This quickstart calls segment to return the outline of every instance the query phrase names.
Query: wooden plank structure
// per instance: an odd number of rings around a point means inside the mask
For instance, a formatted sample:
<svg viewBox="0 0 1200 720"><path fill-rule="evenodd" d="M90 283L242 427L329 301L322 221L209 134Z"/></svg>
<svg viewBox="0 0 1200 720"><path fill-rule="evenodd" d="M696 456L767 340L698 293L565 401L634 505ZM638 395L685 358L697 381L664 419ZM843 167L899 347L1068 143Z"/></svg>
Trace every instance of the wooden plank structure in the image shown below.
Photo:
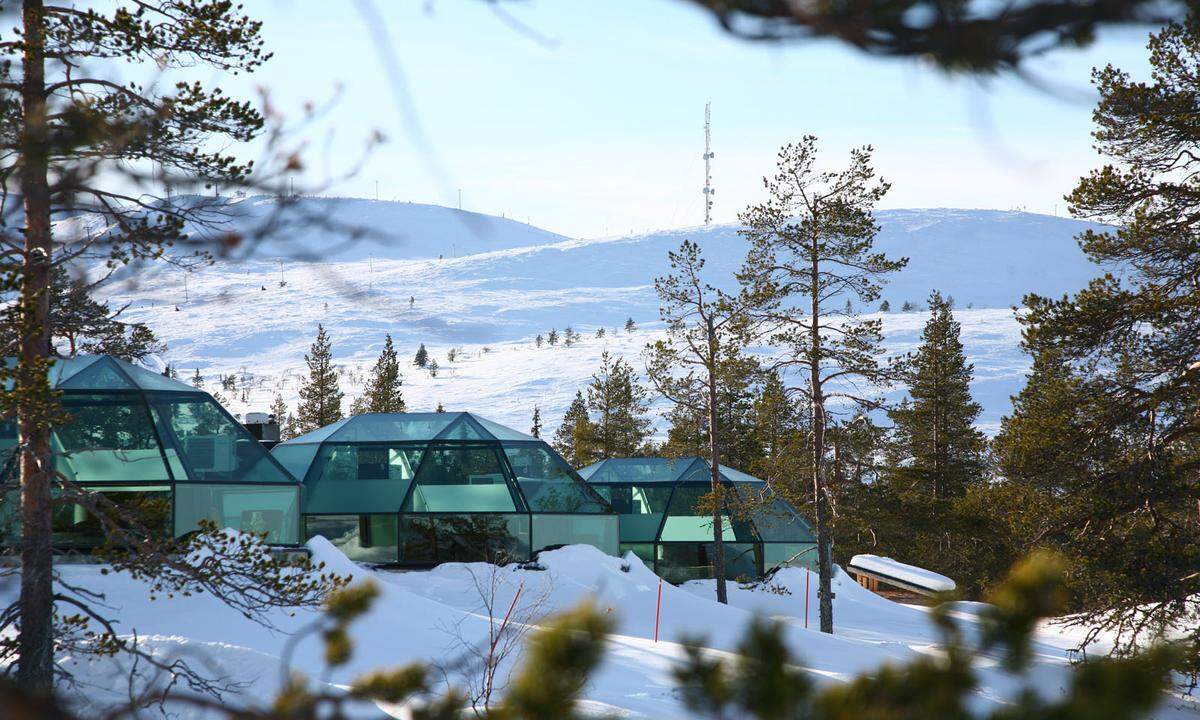
<svg viewBox="0 0 1200 720"><path fill-rule="evenodd" d="M883 583L905 591L926 597L936 596L940 591L923 586L873 570L868 570L850 563L846 568L848 572L856 578L860 585L874 592L880 592L879 584Z"/></svg>

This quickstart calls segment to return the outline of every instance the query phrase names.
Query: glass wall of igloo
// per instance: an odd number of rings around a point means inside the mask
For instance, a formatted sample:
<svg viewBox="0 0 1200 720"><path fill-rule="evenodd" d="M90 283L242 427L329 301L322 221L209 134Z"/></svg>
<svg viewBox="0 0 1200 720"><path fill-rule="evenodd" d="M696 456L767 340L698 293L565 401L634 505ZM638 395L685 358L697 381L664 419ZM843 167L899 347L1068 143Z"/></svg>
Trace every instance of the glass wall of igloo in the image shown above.
<svg viewBox="0 0 1200 720"><path fill-rule="evenodd" d="M360 414L275 446L274 456L305 483L304 537L324 536L354 560L373 563L427 566L449 561L524 561L543 548L576 543L590 544L614 556L618 551L618 519L607 504L544 441L468 413Z"/></svg>
<svg viewBox="0 0 1200 720"><path fill-rule="evenodd" d="M704 508L703 498L711 491L710 469L702 458L617 458L601 461L578 471L620 516L620 552L632 551L664 579L677 583L692 579L712 577L714 545L712 511ZM788 504L774 496L764 481L722 465L720 470L726 497L722 526L726 578L753 578L776 566L816 566L816 539L807 522Z"/></svg>
<svg viewBox="0 0 1200 720"><path fill-rule="evenodd" d="M223 527L266 535L268 543L286 545L299 543L301 487L237 421L209 395L190 386L106 355L55 360L50 379L61 395L61 404L70 420L55 427L52 434L53 464L63 488L69 483L101 495L120 508L137 512L139 524L178 537L198 529L202 519ZM61 549L87 549L104 541L99 520L79 504L63 504L54 513L55 544ZM4 485L4 542L13 542L17 536L18 470L12 451L16 444L16 424L10 421L0 424L0 477Z"/></svg>

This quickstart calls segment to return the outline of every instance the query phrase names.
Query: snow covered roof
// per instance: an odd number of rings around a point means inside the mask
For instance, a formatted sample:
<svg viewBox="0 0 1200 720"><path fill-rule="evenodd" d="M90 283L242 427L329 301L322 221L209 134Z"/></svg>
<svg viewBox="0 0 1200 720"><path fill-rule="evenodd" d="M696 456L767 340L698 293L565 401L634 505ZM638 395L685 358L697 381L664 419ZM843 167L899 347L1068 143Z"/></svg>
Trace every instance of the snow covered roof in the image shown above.
<svg viewBox="0 0 1200 720"><path fill-rule="evenodd" d="M903 584L933 592L944 592L953 591L957 584L950 578L929 570L897 561L891 558L869 554L861 554L853 557L849 566L850 570L860 569L877 576L884 580L896 580Z"/></svg>
<svg viewBox="0 0 1200 720"><path fill-rule="evenodd" d="M612 458L603 460L578 470L584 479L593 484L709 482L709 466L703 458L693 456L681 458L647 457L629 458ZM765 485L763 480L720 464L720 473L726 482Z"/></svg>
<svg viewBox="0 0 1200 720"><path fill-rule="evenodd" d="M199 392L196 388L176 380L137 366L120 359L103 355L82 355L74 357L54 359L49 375L54 388L65 390L140 390L166 392ZM15 367L15 358L4 358L5 366ZM12 380L5 380L5 389L12 389Z"/></svg>
<svg viewBox="0 0 1200 720"><path fill-rule="evenodd" d="M353 416L289 440L281 445L288 446L329 442L345 443L366 442L416 442L436 440L466 440L540 442L537 438L520 432L468 412L442 413L366 413Z"/></svg>

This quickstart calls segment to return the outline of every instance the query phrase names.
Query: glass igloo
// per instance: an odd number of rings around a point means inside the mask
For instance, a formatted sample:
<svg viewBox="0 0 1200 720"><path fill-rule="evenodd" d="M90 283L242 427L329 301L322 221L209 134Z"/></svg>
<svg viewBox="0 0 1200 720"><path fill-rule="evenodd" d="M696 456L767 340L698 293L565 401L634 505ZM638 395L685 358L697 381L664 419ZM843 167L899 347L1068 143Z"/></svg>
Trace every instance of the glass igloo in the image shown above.
<svg viewBox="0 0 1200 720"><path fill-rule="evenodd" d="M53 467L69 481L105 496L118 506L137 512L146 524L178 537L198 529L200 520L208 519L220 526L265 535L269 544L298 544L301 487L226 410L204 391L109 356L80 356L55 360L49 376L70 419L52 430ZM98 520L79 505L63 505L54 511L55 546L64 549L85 549L104 541ZM0 421L0 479L3 483L7 520L14 520L19 499L17 460L13 453L17 440L16 423ZM6 521L5 542L14 542L16 528Z"/></svg>
<svg viewBox="0 0 1200 720"><path fill-rule="evenodd" d="M434 413L360 414L277 445L271 452L305 485L303 513L304 537L324 536L355 561L424 567L450 561L526 561L543 548L576 543L590 544L614 556L618 550L618 518L607 504L546 442L466 412Z"/></svg>
<svg viewBox="0 0 1200 720"><path fill-rule="evenodd" d="M647 457L606 459L578 471L613 507L620 516L620 552L632 551L660 576L673 583L713 576L713 522L711 510L701 509L701 499L712 490L708 463L700 457L675 458ZM766 570L780 566L816 567L816 538L808 523L786 502L774 495L763 480L721 465L720 469L726 499L722 537L725 555L725 573L727 578L753 578L762 576Z"/></svg>

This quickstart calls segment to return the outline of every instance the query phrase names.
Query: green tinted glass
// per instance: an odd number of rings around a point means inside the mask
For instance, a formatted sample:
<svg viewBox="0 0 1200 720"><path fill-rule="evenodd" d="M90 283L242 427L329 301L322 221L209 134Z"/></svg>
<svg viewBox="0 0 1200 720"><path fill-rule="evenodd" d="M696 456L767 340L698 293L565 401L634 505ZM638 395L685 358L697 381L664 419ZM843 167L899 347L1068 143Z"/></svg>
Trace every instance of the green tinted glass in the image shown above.
<svg viewBox="0 0 1200 720"><path fill-rule="evenodd" d="M15 479L15 467L14 450L17 444L17 425L14 418L0 420L0 483L9 481L10 476Z"/></svg>
<svg viewBox="0 0 1200 720"><path fill-rule="evenodd" d="M607 511L605 506L574 473L568 465L545 446L540 445L515 446L505 445L504 451L516 475L521 489L532 511L580 513L599 513Z"/></svg>
<svg viewBox="0 0 1200 720"><path fill-rule="evenodd" d="M397 516L393 514L383 515L349 515L321 516L311 515L305 517L305 540L321 535L353 561L371 563L395 563L397 559Z"/></svg>
<svg viewBox="0 0 1200 720"><path fill-rule="evenodd" d="M421 465L412 489L404 505L404 511L421 512L506 512L520 509L507 479L504 467L494 446L431 445Z"/></svg>
<svg viewBox="0 0 1200 720"><path fill-rule="evenodd" d="M299 540L300 489L297 485L277 487L261 485L209 485L194 483L176 484L175 535L180 536L197 529L201 520L210 520L219 528L230 528L247 533L260 534L266 533L267 542L275 544L296 544Z"/></svg>
<svg viewBox="0 0 1200 720"><path fill-rule="evenodd" d="M328 443L323 445L315 466L306 481L305 512L314 513L394 512L400 509L420 461L421 449L380 445L343 445Z"/></svg>
<svg viewBox="0 0 1200 720"><path fill-rule="evenodd" d="M655 547L653 543L621 543L619 546L620 555L624 556L628 552L633 552L649 569L653 570L655 561Z"/></svg>
<svg viewBox="0 0 1200 720"><path fill-rule="evenodd" d="M701 485L681 485L676 487L660 537L661 541L701 541L713 539L713 517L710 511L706 511L703 506L710 491L709 487ZM753 536L746 522L732 522L728 514L722 514L722 539L729 542L740 540L753 540Z"/></svg>
<svg viewBox="0 0 1200 720"><path fill-rule="evenodd" d="M55 428L52 441L55 469L74 482L161 482L170 480L155 430L145 404L136 394L85 395L67 394L62 399L63 408L70 414L70 421Z"/></svg>
<svg viewBox="0 0 1200 720"><path fill-rule="evenodd" d="M533 513L532 518L532 547L534 551L553 546L576 544L586 544L591 545L610 555L617 555L619 542L618 531L618 515L554 515Z"/></svg>
<svg viewBox="0 0 1200 720"><path fill-rule="evenodd" d="M105 357L100 357L83 369L58 385L62 389L97 390L133 390L137 387L121 372L114 361Z"/></svg>
<svg viewBox="0 0 1200 720"><path fill-rule="evenodd" d="M608 499L614 510L620 514L620 534L622 542L651 541L656 539L672 489L668 484L648 484L646 485L621 485L601 486L596 489Z"/></svg>
<svg viewBox="0 0 1200 720"><path fill-rule="evenodd" d="M712 543L668 543L658 545L658 574L667 581L678 584L689 580L711 578L713 574L714 547ZM724 543L723 548L725 555L725 576L730 579L751 579L761 574L760 568L761 564L756 545L752 543Z"/></svg>
<svg viewBox="0 0 1200 720"><path fill-rule="evenodd" d="M816 570L818 561L816 549L816 543L787 543L763 542L764 568L769 569L776 566L801 567Z"/></svg>
<svg viewBox="0 0 1200 720"><path fill-rule="evenodd" d="M403 564L429 565L445 562L487 562L500 563L529 560L530 554L530 528L528 515L475 514L471 515L401 515L399 530L399 562Z"/></svg>
<svg viewBox="0 0 1200 720"><path fill-rule="evenodd" d="M110 503L98 503L107 519L136 530L165 536L170 530L172 496L170 486L128 486L120 487L91 488L95 493L102 496ZM80 505L56 505L52 517L54 545L58 547L91 548L103 545L108 535L100 518ZM127 522L126 517L133 519Z"/></svg>
<svg viewBox="0 0 1200 720"><path fill-rule="evenodd" d="M194 482L219 481L262 483L292 483L292 479L272 461L261 444L227 414L212 399L202 396L173 397L169 395L151 394L151 404L163 436L171 466L186 468L186 475L175 479Z"/></svg>

